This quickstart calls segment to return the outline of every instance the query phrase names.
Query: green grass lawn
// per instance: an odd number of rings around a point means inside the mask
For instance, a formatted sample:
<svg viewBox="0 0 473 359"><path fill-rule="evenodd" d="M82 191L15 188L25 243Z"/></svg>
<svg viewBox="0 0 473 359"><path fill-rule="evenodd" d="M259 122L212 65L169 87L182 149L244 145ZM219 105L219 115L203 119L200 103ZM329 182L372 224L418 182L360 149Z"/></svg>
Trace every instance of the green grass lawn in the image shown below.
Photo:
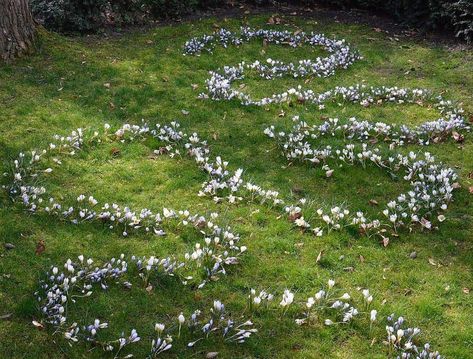
<svg viewBox="0 0 473 359"><path fill-rule="evenodd" d="M452 141L424 148L458 171L462 188L456 191L445 221L436 232L403 233L385 248L377 241L342 231L318 238L295 230L277 211L260 204L220 205L196 195L206 177L190 159L148 158L152 150L147 143L108 144L68 160L48 178L47 186L55 196L74 197L81 193L92 194L101 201L160 210L163 206L205 213L215 211L240 234L249 251L240 265L219 280L197 291L165 280L150 294L138 283L127 293L117 287L77 303L71 311L71 317L92 322L95 317L110 321L113 337L136 328L143 338L151 334L155 322L166 319L165 315L208 308L215 298L223 301L231 312L248 317L247 296L250 288L269 289L278 293L289 287L302 299L314 294L330 277L337 280L338 286L354 293L360 287L369 287L382 317L394 313L405 316L409 324L423 329L421 337L448 358L473 358L473 197L467 189L473 185L473 143L469 134L461 145ZM208 140L213 153L229 161L232 169L242 168L255 183L280 191L285 198L298 198L293 188L302 188L304 197L328 204L343 203L373 213L377 210L368 204L371 198L383 204L406 187L373 168L347 167L327 180L322 171L299 165L289 166L272 141L263 134L264 128L272 124L288 128L295 114L314 124L323 116L346 118L353 116L369 120L413 125L440 117L434 109L414 105L394 106L329 105L324 111L304 104L243 107L237 101L221 102L196 99L210 70L228 64L270 57L289 61L324 54L309 48L263 47L260 41L226 49L217 47L213 54L182 56L182 45L191 37L211 32L215 23L236 30L244 21L211 19L106 38L68 38L43 32L38 54L0 68L0 160L5 166L21 151L47 146L53 134L66 135L76 128L102 128L106 122L116 127L126 123L179 121L187 133L195 131ZM103 357L103 353L80 343L70 348L62 337L34 327L31 320L40 319L33 293L43 272L53 264L59 265L82 254L102 261L121 254L164 255L193 244L192 234L175 232L163 239L136 233L124 239L120 233L92 223L78 226L48 216L27 214L1 191L0 210L0 316L13 313L9 319L0 319L0 358L64 358ZM446 98L460 102L468 114L473 113L473 53L401 38L397 41L366 26L290 18L286 18L290 31L299 28L345 39L361 52L364 59L331 77L310 79L306 85L316 91L355 84L428 88ZM179 358L204 357L206 352L217 351L222 358L386 358L383 326L370 333L361 325L326 327L319 325L299 327L294 324L295 313L284 316L273 310L259 313L253 319L259 332L244 345L226 344L216 338L189 350L181 340L167 356ZM246 90L258 98L299 83L293 79L262 80L253 78L245 80ZM144 357L150 348L148 339L130 347L137 357ZM267 15L249 18L251 26L265 26ZM45 240L46 252L35 256L37 241ZM119 157L109 156L113 146L121 150ZM4 250L3 242L15 244L14 250ZM320 250L324 253L321 262L315 262ZM414 250L418 253L416 260L408 257Z"/></svg>

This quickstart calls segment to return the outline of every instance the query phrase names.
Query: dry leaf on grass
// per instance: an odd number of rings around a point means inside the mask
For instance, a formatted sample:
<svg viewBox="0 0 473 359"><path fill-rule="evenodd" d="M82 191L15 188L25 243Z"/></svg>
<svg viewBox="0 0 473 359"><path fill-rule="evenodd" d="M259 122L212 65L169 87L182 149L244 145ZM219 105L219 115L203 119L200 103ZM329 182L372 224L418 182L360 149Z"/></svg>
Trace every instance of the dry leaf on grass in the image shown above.
<svg viewBox="0 0 473 359"><path fill-rule="evenodd" d="M452 134L453 139L457 142L460 143L464 141L464 136L455 131L453 131Z"/></svg>
<svg viewBox="0 0 473 359"><path fill-rule="evenodd" d="M115 157L119 156L121 152L120 149L119 149L115 147L114 147L110 150L110 154L114 157Z"/></svg>
<svg viewBox="0 0 473 359"><path fill-rule="evenodd" d="M36 250L35 251L36 255L40 255L44 252L46 248L45 247L45 241L43 240L39 240L36 246Z"/></svg>
<svg viewBox="0 0 473 359"><path fill-rule="evenodd" d="M278 16L277 15L273 15L268 19L267 24L273 25L276 24L281 24L282 19Z"/></svg>

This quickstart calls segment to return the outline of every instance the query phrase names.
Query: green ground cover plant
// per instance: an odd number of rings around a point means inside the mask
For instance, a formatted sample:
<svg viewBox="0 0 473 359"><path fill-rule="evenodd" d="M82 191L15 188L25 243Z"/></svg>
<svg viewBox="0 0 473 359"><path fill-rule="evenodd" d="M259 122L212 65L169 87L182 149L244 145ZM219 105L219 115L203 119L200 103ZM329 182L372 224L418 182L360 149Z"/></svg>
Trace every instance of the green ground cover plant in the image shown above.
<svg viewBox="0 0 473 359"><path fill-rule="evenodd" d="M184 209L210 217L216 211L223 227L228 225L241 236L241 245L248 249L237 266L198 289L164 277L152 283L136 281L137 271L126 274L133 284L130 289L114 284L106 291L96 290L93 297L82 299L67 309L72 319L93 323L95 318L110 322L109 340L136 329L142 338L155 336L155 323L172 321L184 312L187 319L195 309L220 311L214 300L221 300L237 322L251 316L258 333L240 345L213 337L191 348L185 348L192 336L183 330L183 342L175 340L172 351L163 354L172 357L193 357L219 351L219 357L298 357L381 358L389 355L384 326L368 330L369 319L342 326L324 325L323 321L299 326L294 323L301 314L288 308L283 316L278 306L285 288L305 300L327 285L328 279L336 278L336 286L352 294L369 287L380 318L394 313L407 317L408 325L422 328L421 342L428 342L445 357L471 358L473 344L471 282L472 185L473 149L467 133L463 141L452 139L425 148L410 144L400 151L428 151L457 172L459 187L441 225L435 230L402 230L385 247L379 237L366 237L351 229L331 232L320 237L300 231L279 209L254 201L231 204L196 195L208 177L189 156L155 155L156 140L128 141L112 136L93 149L61 157L62 165L39 181L60 201L74 200L79 194L92 195L102 203L107 201L160 211L165 208ZM211 153L223 156L233 171L243 167L245 177L265 188L275 189L286 199L296 203L302 198L329 206L343 203L372 215L379 213L384 203L408 188L374 167L346 166L327 177L326 170L288 163L275 143L262 132L269 126L291 129L293 116L299 116L310 124L319 124L331 117L364 119L413 126L440 116L435 106L403 105L364 106L348 103L329 102L324 108L300 100L262 106L242 106L238 100L218 101L197 98L205 89L208 72L228 64L273 58L288 61L327 55L322 49L303 46L293 48L273 46L257 40L237 47L216 47L211 55L183 56L183 46L190 38L211 32L215 24L237 31L241 25L266 28L267 15L247 20L212 20L158 28L106 40L98 38L70 38L43 33L41 51L34 57L0 68L1 159L6 171L21 150L47 147L55 134L66 136L79 127L102 131L106 123L116 130L126 124L167 124L176 119L187 134L198 133L201 140L207 140ZM2 248L0 290L3 319L0 323L0 353L5 357L103 357L103 352L84 344L69 346L66 340L43 325L34 294L40 280L49 268L81 255L102 263L121 254L159 257L188 250L201 235L176 223L170 223L165 238L137 231L123 237L123 231L93 222L75 225L44 213L30 214L2 192L0 233L4 242L15 245L13 249ZM329 77L297 79L279 78L268 82L251 75L233 86L258 99L302 83L316 92L361 83L370 86L393 86L428 89L464 107L466 119L473 110L472 51L460 51L402 38L398 40L364 26L288 18L277 29L313 31L348 41L364 57ZM251 288L275 293L275 308L255 311L248 302ZM141 340L129 350L138 357L149 355L149 340ZM326 139L327 144L337 145L337 139Z"/></svg>

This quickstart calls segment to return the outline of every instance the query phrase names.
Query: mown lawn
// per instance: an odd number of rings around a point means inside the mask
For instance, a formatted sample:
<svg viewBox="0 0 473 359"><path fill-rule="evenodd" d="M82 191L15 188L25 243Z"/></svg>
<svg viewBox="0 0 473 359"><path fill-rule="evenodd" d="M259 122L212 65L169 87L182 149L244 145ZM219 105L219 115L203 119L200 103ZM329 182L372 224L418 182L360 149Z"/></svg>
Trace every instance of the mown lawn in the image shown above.
<svg viewBox="0 0 473 359"><path fill-rule="evenodd" d="M473 358L473 196L467 191L473 180L467 176L473 169L473 145L469 134L462 145L451 141L425 149L459 171L461 188L455 192L454 201L438 231L403 233L386 248L376 241L341 230L320 238L298 232L276 211L259 204L219 205L196 195L205 176L190 159L148 158L151 150L146 143L110 144L66 161L61 170L51 173L47 185L56 196L74 197L81 193L92 194L101 201L155 209L169 207L205 213L216 211L241 234L248 251L241 264L223 278L197 291L166 281L149 294L138 282L129 292L116 287L107 292L99 291L71 309L71 317L89 320L100 318L110 321L113 337L136 328L143 338L151 334L154 323L168 315L209 307L215 298L222 300L233 313L248 315L246 298L250 288L269 289L278 293L289 287L302 299L314 294L330 277L337 280L338 286L355 293L358 287L370 287L382 317L394 312L407 318L410 325L422 328L422 338L448 358ZM435 110L414 105L361 107L357 105L329 105L324 111L309 105L271 105L266 108L244 107L237 102L214 102L195 98L203 90L208 71L227 64L270 57L286 60L313 57L321 53L308 48L290 49L253 42L238 48L217 48L214 53L182 57L182 46L188 38L211 32L215 24L235 29L247 21L212 19L107 38L68 38L43 32L39 53L13 65L0 67L0 158L5 168L18 152L47 145L54 134L66 134L78 127L100 128L106 123L116 126L126 123L179 121L187 132L195 131L208 140L213 152L230 161L230 168L244 167L246 175L262 186L279 190L287 199L302 196L328 204L344 202L373 214L378 210L367 204L371 198L384 203L405 188L378 170L346 167L327 180L321 170L299 165L290 166L263 132L267 125L289 126L292 115L299 115L312 124L323 116L364 118L373 121L414 124L439 117ZM70 348L62 338L32 326L32 319L40 320L33 295L41 274L53 264L60 264L81 254L104 260L120 254L164 255L194 242L188 234L178 233L162 238L137 234L124 238L119 233L95 224L77 226L43 215L29 215L2 193L0 207L0 316L12 313L10 318L0 320L0 358L61 358L104 357L100 351L91 349L82 343ZM306 85L317 91L358 83L427 88L461 104L468 113L473 113L473 52L399 38L363 26L289 18L285 21L291 31L300 28L346 39L362 53L364 59L326 79L312 78ZM296 327L293 314L282 317L278 311L267 311L253 318L259 333L243 345L227 344L215 339L188 350L180 341L167 356L179 358L202 357L209 351L219 351L222 358L322 358L386 358L383 327L370 334L359 324L343 327ZM264 82L255 78L244 81L249 92L260 97L299 83L291 78ZM144 357L150 348L148 339L131 347L137 357ZM265 26L268 15L249 18L251 26ZM46 250L40 255L34 254L38 240L45 240ZM120 149L119 157L112 157L109 150L114 146ZM15 244L14 250L4 250L3 242ZM316 264L317 255L323 250L322 260ZM416 250L417 259L408 258ZM405 150L422 150L414 146Z"/></svg>

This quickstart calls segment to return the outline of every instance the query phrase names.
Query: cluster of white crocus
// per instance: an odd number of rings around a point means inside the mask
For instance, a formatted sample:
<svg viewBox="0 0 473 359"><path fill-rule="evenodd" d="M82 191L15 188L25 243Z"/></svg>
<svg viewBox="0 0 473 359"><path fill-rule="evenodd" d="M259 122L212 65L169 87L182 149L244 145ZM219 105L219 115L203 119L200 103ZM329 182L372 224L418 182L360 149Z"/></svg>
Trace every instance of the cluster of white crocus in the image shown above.
<svg viewBox="0 0 473 359"><path fill-rule="evenodd" d="M244 181L242 177L243 169L238 169L233 172L227 169L229 163L218 156L212 161L206 141L202 141L196 133L189 135L181 131L178 122L172 122L168 125L157 124L151 128L148 124L134 125L126 124L114 131L106 124L103 130L76 130L69 136L54 136L55 142L44 149L21 153L13 163L12 172L3 174L10 178L9 184L3 186L14 200L20 200L29 212L44 212L76 224L93 221L106 224L111 229L118 229L125 237L134 232L142 232L162 236L166 234L165 227L175 225L192 226L206 238L210 238L215 243L215 237L220 237L220 244L228 244L230 249L239 252L245 249L237 246L238 236L232 233L231 229L218 226L209 218L191 213L187 210L176 210L164 208L159 213L146 208L134 210L130 207L107 202L101 205L95 196L82 194L75 196L76 200L71 203L62 202L59 198L64 196L61 192L57 199L48 192L46 187L37 185L39 179L43 182L45 176L62 165L62 156L73 156L80 151L90 151L105 142L118 141L125 143L153 138L159 142L158 148L154 149L155 154L174 156L186 155L193 159L201 169L209 175L209 179L203 183L199 196L212 196L216 202L226 199L233 204L244 199L262 201L274 206L285 206L277 191L264 189L250 182ZM200 255L202 251L197 251L196 255ZM52 168L48 165L53 162Z"/></svg>
<svg viewBox="0 0 473 359"><path fill-rule="evenodd" d="M294 124L290 132L278 131L272 126L265 130L265 134L276 141L279 147L285 156L291 163L298 161L314 166L320 166L325 171L331 163L339 167L346 165L360 165L364 167L371 164L384 170L391 176L395 176L403 179L409 183L411 187L407 193L400 194L394 199L388 202L385 209L381 210L382 217L369 221L361 211L357 211L354 215L350 215L350 211L336 206L326 212L322 209L317 209L315 219L319 221L315 224L310 224L304 220L303 212L300 207L287 207L286 210L296 226L309 230L313 228L316 233L320 233L320 227L326 226L330 229L339 229L346 225L356 225L365 232L373 230L380 231L390 228L395 231L401 227L413 228L418 227L429 229L433 227L432 222L442 222L445 218L444 212L452 198L452 192L456 186L457 174L453 169L436 162L434 157L429 152L419 155L411 151L406 155L402 153L395 153L392 148L386 155L382 148L375 145L364 143L358 144L354 140L364 141L366 139L361 130L360 135L350 137L354 142L338 145L324 145L318 143L321 137L327 135L345 137L347 128L338 125L338 120L331 119L319 126L310 126L297 116L293 119ZM395 138L389 132L385 132L384 137ZM447 135L437 133L436 136L443 137ZM332 169L329 176L333 175Z"/></svg>
<svg viewBox="0 0 473 359"><path fill-rule="evenodd" d="M441 359L439 353L431 350L427 342L420 351L414 343L414 337L421 332L419 328L403 328L403 318L395 319L391 314L384 323L378 319L378 310L373 307L373 296L368 289L360 289L361 295L357 293L353 296L348 293L337 288L335 280L329 279L326 285L305 300L299 300L291 290L285 289L282 294L282 298L279 304L275 304L271 307L273 295L264 290L257 295L255 289L250 289L250 310L257 310L261 303L265 300L264 310L275 310L276 305L282 310L282 315L286 315L291 308L290 316L302 312L302 316L295 319L296 325L308 327L322 323L327 326L347 325L354 321L358 322L357 327L369 326L370 334L373 329L382 330L385 324L389 339L385 343L388 348L388 358L395 354L398 358L427 359Z"/></svg>
<svg viewBox="0 0 473 359"><path fill-rule="evenodd" d="M189 155L209 176L198 195L212 196L216 203L225 199L232 203L256 200L283 209L296 226L321 236L324 232L354 224L367 231L387 224L379 220L368 221L361 211L350 217L349 209L337 205L327 210L320 208L316 211L322 225L314 228L302 215L303 200L296 205L286 204L277 191L264 189L243 179L243 170L229 171L228 162L217 156L212 160L207 144L195 133L188 135L181 131L177 122L164 126L132 125L126 124L114 131L107 124L102 131L75 130L68 136L54 136L54 140L45 149L21 153L13 163L10 183L4 187L13 198L19 198L28 211L48 213L76 224L89 221L106 223L110 229L118 228L124 237L137 230L163 237L167 225L191 226L204 238L185 253L164 258L150 257L131 258L138 275L145 283L147 289L152 290L152 281L161 276L177 277L183 285L194 280L196 268L204 268L204 279L198 278L198 289L217 275L226 273L226 266L238 263L238 256L247 250L245 246L239 246L239 237L227 227L215 225L216 213L208 218L182 210L164 208L159 213L146 208L137 211L115 203L101 203L92 195L79 194L73 203L66 203L51 196L45 187L36 184L62 164L62 157L71 157L82 151L90 150L106 141L132 142L154 138L163 146L154 149L155 154L174 156ZM456 176L453 170L437 165L428 153L419 161L414 153L384 158L379 149L363 144L360 149L351 143L337 150L331 147L315 148L305 140L307 136L314 140L326 135L341 134L351 139L363 140L374 138L400 145L410 143L428 144L438 142L458 131L467 129L460 110L440 97L434 98L427 91L384 87L368 88L363 86L341 87L319 94L298 87L255 102L247 95L231 88L232 82L243 78L245 70L256 71L262 78L270 79L287 75L297 77L333 75L336 68L345 68L361 57L342 41L327 39L323 35L243 28L239 37L224 28L213 35L191 40L186 45L186 54L198 53L217 40L224 46L239 45L254 38L277 44L321 46L330 53L328 57L289 63L269 59L264 63L239 64L235 67L225 67L221 73L212 72L207 87L213 100L238 98L244 105L264 105L289 101L294 97L300 102L312 102L323 108L325 102L339 100L359 103L364 106L386 102L403 103L432 102L445 118L424 124L414 129L378 123L374 125L352 119L340 126L336 120L327 121L323 127L302 130L302 126L287 135L270 128L265 131L268 136L288 140L284 150L287 157L322 165L328 178L334 172L325 162L331 159L345 163L366 165L372 163L393 173L405 168L404 179L411 182L412 190L389 202L384 214L393 228L417 223L426 229L433 226L428 216L433 212L447 209ZM100 331L109 327L109 323L95 319L92 325L67 324L67 305L78 298L92 296L94 287L99 286L104 290L124 277L129 270L124 255L117 259L113 258L100 267L81 255L77 261L67 260L63 270L53 266L36 294L45 323L52 325L72 343L83 339L109 351L121 351L124 347L141 339L135 329L114 341L99 341ZM181 313L177 318L179 338L182 327L187 324L192 334L197 327L203 336L187 344L190 348L213 333L221 333L226 341L242 343L257 331L250 320L237 325L225 313L223 304L216 300L210 311L210 319L201 319L201 311L197 310L187 318ZM350 322L361 313L351 303L352 298L347 292L337 296L334 291L335 281L329 280L328 285L304 302L305 316L295 321L301 325L310 322L312 310L332 313L323 320L326 325ZM404 353L419 352L412 342L414 333L388 328L388 344ZM158 322L155 327L158 336L152 339L150 356L154 357L172 348L173 336L164 333L166 325ZM252 291L249 298L252 306L272 303L273 295L264 291ZM286 288L279 303L285 312L296 303L294 293ZM367 310L374 298L364 289L363 297ZM377 309L369 311L370 324L376 322ZM432 358L429 345L425 345L422 354ZM125 289L133 286L129 281L123 281ZM440 213L437 220L442 221L446 218Z"/></svg>
<svg viewBox="0 0 473 359"><path fill-rule="evenodd" d="M40 289L34 293L39 304L43 323L53 326L55 333L63 333L65 339L72 343L83 341L90 343L106 351L119 353L126 345L140 341L140 337L134 328L129 337L123 336L115 340L100 340L100 334L103 329L109 328L109 323L95 319L92 324L81 326L77 323L68 323L67 308L81 298L92 296L95 289L99 288L105 291L112 285L119 283L126 289L130 289L133 285L125 279L135 276L143 279L146 289L150 291L161 276L177 277L184 284L193 278L180 272L185 264L168 258L144 257L131 257L131 262L135 264L130 267L123 253L118 259L113 258L100 266L91 258L86 259L83 255L78 256L77 262L68 258L62 269L53 265L40 282ZM192 314L188 322L182 312L177 318L179 338L183 326L187 323L191 333L195 333L195 328L200 325L204 336L188 344L190 346L214 333L220 332L226 341L233 341L242 343L257 331L250 320L237 325L224 311L224 305L219 301L214 301L214 305L210 311L210 318L202 321L201 312L197 311ZM163 335L165 324L156 323L155 329L158 334L157 338L152 339L151 358L163 352L171 349L173 340L171 334Z"/></svg>
<svg viewBox="0 0 473 359"><path fill-rule="evenodd" d="M249 64L242 62L234 66L225 66L220 70L210 72L210 78L206 80L208 94L201 93L200 97L205 98L210 96L214 100L228 100L236 98L246 105L253 104L264 105L285 100L297 90L291 89L281 94L274 95L270 98L265 98L259 101L252 100L249 95L231 87L232 82L243 79L245 71L254 72L263 79L273 79L277 77L288 76L296 78L302 78L310 76L327 77L333 75L337 68L346 68L362 57L343 40L329 39L322 34L308 33L301 31L295 32L259 29L243 27L239 34L223 29L217 31L211 35L193 38L184 45L184 55L200 54L204 50L210 51L217 42L227 47L229 43L237 46L255 39L262 40L266 43L284 45L295 47L306 45L314 47L320 46L329 54L325 57L318 57L314 59L305 59L294 62L285 62L269 58L265 62L255 61Z"/></svg>
<svg viewBox="0 0 473 359"><path fill-rule="evenodd" d="M469 127L463 115L463 109L425 89L413 89L394 87L369 87L362 84L346 87L339 87L320 93L298 87L255 101L250 96L231 86L233 81L243 79L245 70L255 70L262 78L269 79L286 75L295 77L331 75L336 67L346 67L360 56L343 42L329 41L322 36L298 32L293 35L287 31L241 29L241 37L224 29L212 35L193 39L185 45L185 54L197 54L219 42L226 48L229 44L239 45L254 38L262 38L268 43L296 46L322 44L332 55L340 52L339 62L325 58L329 72L319 71L311 60L300 60L298 65L284 63L270 58L264 64L257 61L251 64L241 63L236 66L225 66L221 71L213 72L207 82L208 94L201 95L216 100L239 99L243 105L265 106L272 103L288 102L294 99L301 103L312 103L323 109L327 102L359 104L363 106L380 105L384 103L429 105L440 112L441 117L433 121L429 120L413 128L403 125L372 123L351 118L344 123L337 119L328 119L321 124L311 126L295 117L295 125L289 133L279 132L272 125L264 131L266 135L277 140L284 154L290 162L297 160L321 166L327 177L331 177L335 171L328 163L368 166L372 164L383 169L393 176L402 172L402 177L411 184L411 190L388 203L387 208L381 211L381 218L369 219L359 210L352 215L346 207L339 212L340 206L335 206L327 210L318 209L315 214L304 215L298 204L285 204L277 191L263 189L258 185L242 180L242 170L233 173L227 169L227 162L224 166L206 165L211 178L205 183L199 195L211 195L216 202L226 198L231 204L243 200L258 200L284 209L295 226L320 236L325 232L351 225L359 227L362 233L381 235L385 244L389 242L386 232L403 227L432 229L435 222L441 222L446 219L443 213L451 199L457 176L454 170L437 163L428 152L421 156L411 153L407 155L392 152L386 155L382 149L372 145L378 142L387 142L391 151L397 146L412 144L427 145L443 141L450 137L459 140L463 139L462 131L468 131ZM339 146L319 145L316 140L335 136L344 139L344 144ZM360 146L350 141L361 141ZM305 64L313 69L308 70Z"/></svg>
<svg viewBox="0 0 473 359"><path fill-rule="evenodd" d="M273 301L274 297L272 294L264 290L262 290L257 294L256 290L252 289L250 290L249 301L250 309L256 309L260 307L261 306L266 306L270 304Z"/></svg>
<svg viewBox="0 0 473 359"><path fill-rule="evenodd" d="M163 146L155 151L175 155L185 151L199 163L210 166L202 157L208 153L205 147L192 147L196 137L195 133L189 137L178 130L179 125L173 121L169 126L156 125L152 130L147 124L137 125L126 124L113 132L108 124L102 131L86 131L81 129L74 131L68 137L53 136L57 142L51 144L44 150L21 153L13 163L10 184L4 187L14 199L19 199L30 212L44 212L62 219L68 220L75 224L93 221L107 225L111 229L118 229L123 236L128 236L132 232L142 232L164 237L167 227L188 226L194 229L197 236L202 240L195 245L190 252L184 253L178 258L171 257L167 259L171 268L184 268L201 267L209 278L225 273L225 266L237 264L239 257L247 248L239 245L239 235L233 232L230 227L223 227L217 224L218 214L213 212L208 217L197 214L192 214L187 210L175 210L164 207L159 213L146 208L136 211L127 206L105 202L102 206L93 195L79 194L72 203L64 202L50 195L45 186L37 186L37 182L54 169L61 166L63 155L73 156L80 151L91 150L102 143L111 140L124 142L141 141L149 137L156 138ZM220 168L224 163L217 157L215 175L223 175ZM48 167L46 172L41 165L54 162L53 168ZM199 286L204 285L208 279L204 279ZM59 193L58 198L64 197L64 193ZM189 141L188 145L184 140Z"/></svg>
<svg viewBox="0 0 473 359"><path fill-rule="evenodd" d="M351 295L347 293L339 293L335 289L335 280L331 279L327 281L327 286L316 292L315 295L310 297L300 305L304 312L303 317L295 320L296 324L300 325L309 324L322 318L326 326L343 323L347 324L353 320L359 313L358 309L351 304L352 300L353 300Z"/></svg>
<svg viewBox="0 0 473 359"><path fill-rule="evenodd" d="M230 44L238 46L253 39L261 39L267 44L285 45L295 47L304 45L321 47L329 53L327 57L312 59L304 59L288 63L270 58L265 61L255 61L251 63L241 62L234 66L226 66L216 71L210 71L210 77L206 81L207 93L201 93L199 97L217 100L228 100L237 99L244 105L266 106L270 104L288 102L296 99L299 103L312 103L323 109L327 101L342 101L356 103L366 107L373 104L392 103L411 103L422 104L427 101L440 111L445 117L435 121L426 121L423 125L411 130L404 125L393 131L389 128L368 125L366 130L381 136L387 130L396 135L393 142L427 144L431 141L443 140L442 136L466 127L461 108L456 108L451 102L424 89L413 89L393 87L368 87L362 84L346 87L340 86L322 93L317 93L309 89L303 89L300 85L258 100L253 99L249 94L232 87L233 82L244 79L246 71L254 72L263 79L271 80L277 77L288 76L295 78L302 78L310 76L327 77L333 75L337 68L346 68L363 57L342 40L328 39L323 34L306 33L302 31L293 32L267 29L252 29L244 26L238 34L222 28L210 35L192 38L184 46L184 55L198 55L204 50L211 52L215 44L220 43L224 48ZM365 123L356 123L352 130L358 135Z"/></svg>
<svg viewBox="0 0 473 359"><path fill-rule="evenodd" d="M189 255L191 259L197 259L208 253L217 258L215 251L223 247L217 244L225 243L232 252L238 253L247 248L237 246L238 238L229 228L223 228L203 216L190 214L187 210L176 211L165 208L159 213L146 208L139 211L113 203L106 203L100 208L99 201L93 196L79 195L75 203L62 203L48 195L46 188L36 185L38 178L46 176L50 171L45 171L42 162L47 163L46 168L53 170L62 163L60 156L67 152L70 156L81 150L91 149L105 141L116 140L124 142L142 141L150 137L160 142L154 153L172 156L188 155L209 177L202 185L199 196L211 196L216 203L225 200L231 203L243 201L257 201L284 211L295 226L319 236L332 230L339 230L347 226L357 226L363 234L380 234L387 243L390 230L396 232L400 227L430 229L446 218L444 214L456 185L457 176L454 170L435 162L434 157L427 152L421 156L411 152L407 155L391 152L387 155L377 146L354 142L339 146L317 146L316 142L322 131L315 126L311 127L295 116L292 130L286 133L271 127L265 130L266 135L276 140L290 162L295 160L323 167L327 177L333 176L334 171L327 164L368 166L370 164L383 169L391 175L398 175L412 185L410 190L389 201L380 218L368 219L361 210L352 212L343 204L326 209L311 204L316 210L304 217L306 203L304 199L295 204L288 203L282 199L278 191L263 188L244 179L243 169L229 170L229 162L217 155L213 160L206 141L202 141L196 132L189 135L183 132L176 121L166 125L124 125L114 132L107 126L101 131L91 131L77 130L67 137L54 136L60 141L45 149L20 154L13 164L13 172L9 174L11 182L5 187L12 197L21 199L27 209L34 212L41 211L78 223L89 221L97 221L108 224L111 229L119 228L124 237L135 230L164 236L166 223L177 223L184 226L190 225L203 234L206 243ZM235 255L223 258L231 252L224 250L216 263L233 262ZM214 245L215 249L207 253L203 246ZM55 159L53 167L49 167L51 157ZM81 143L85 141L89 144L85 149Z"/></svg>
<svg viewBox="0 0 473 359"><path fill-rule="evenodd" d="M127 346L133 343L139 342L141 338L135 329L132 329L129 336L125 336L124 333L117 339L113 340L101 340L101 329L108 328L108 323L102 323L96 318L93 325L84 326L82 331L80 331L78 323L74 323L64 332L64 336L69 342L69 344L78 342L82 340L92 345L101 349L106 352L115 352L117 359L119 353Z"/></svg>
<svg viewBox="0 0 473 359"><path fill-rule="evenodd" d="M322 140L326 137L333 138L333 137L342 138L348 141L368 141L373 144L379 142L390 144L390 148L409 144L428 145L434 143L438 143L470 129L464 118L457 113L449 113L448 119L441 118L437 120L425 122L413 128L411 128L405 125L391 124L380 122L373 123L365 120L361 121L353 117L345 121L335 118L330 118L317 125L311 125L301 119L297 116L293 117L294 129L298 128L296 132L303 132L306 137L312 140ZM283 132L276 132L274 125L264 129L264 133L271 138L279 137ZM296 131L292 131L294 136Z"/></svg>
<svg viewBox="0 0 473 359"><path fill-rule="evenodd" d="M428 342L420 346L415 337L422 331L418 328L404 327L405 321L402 316L396 318L393 314L387 318L388 322L386 326L387 338L386 342L393 357L402 358L429 359L441 359L442 357L438 351L433 351Z"/></svg>
<svg viewBox="0 0 473 359"><path fill-rule="evenodd" d="M213 305L210 309L208 315L205 317L201 310L196 310L186 318L182 313L176 318L177 328L177 340L181 339L181 330L186 329L194 339L186 344L188 348L193 348L197 343L205 340L211 336L220 336L227 342L243 343L255 333L257 333L257 329L253 328L253 322L249 320L239 323L235 323L225 311L225 306L220 300L214 300ZM156 323L155 328L158 337L151 339L152 347L150 355L151 359L157 357L162 353L171 349L172 344L176 337L171 335L171 330L165 331L166 325L162 323Z"/></svg>
<svg viewBox="0 0 473 359"><path fill-rule="evenodd" d="M41 283L40 290L35 293L39 302L44 323L52 325L57 333L63 333L64 338L72 344L80 342L88 343L107 352L114 352L116 356L128 345L139 341L143 338L133 328L129 336L123 335L115 340L102 340L102 331L110 327L109 323L96 319L92 324L81 326L77 323L69 323L65 309L80 298L92 296L96 286L105 291L111 285L122 285L124 289L128 289L133 285L124 279L134 278L136 271L141 278L146 277L145 284L147 291L153 281L149 276L149 271L156 271L160 275L175 276L177 268L170 269L168 259L159 260L154 257L146 258L132 258L133 266L129 267L124 255L109 261L100 266L91 259L86 259L81 254L77 261L67 260L62 270L53 265ZM273 301L274 295L265 290L250 290L249 301L250 312L267 310L272 311L278 307L282 309L282 315L293 316L295 312L302 313L302 317L295 319L295 324L310 326L320 321L327 326L346 325L357 319L358 325L368 323L371 332L374 325L381 325L377 318L378 310L373 309L373 297L368 289L361 289L361 301L355 306L359 294L353 296L346 292L337 288L335 280L329 279L326 285L305 300L299 301L291 290L285 288L279 303ZM208 316L204 316L201 310L197 310L189 315L165 315L172 318L170 324L158 323L154 325L156 334L150 338L151 344L150 358L157 357L161 354L172 349L174 341L181 339L181 331L185 330L192 339L187 345L190 349L211 336L221 336L225 342L243 343L257 331L251 318L237 324L225 311L225 306L220 300L214 300ZM430 344L425 344L420 355L413 341L413 337L419 333L420 329L402 328L403 319L394 320L390 315L387 325L389 353L409 353L412 358L440 358L439 353L430 351ZM163 269L156 269L160 263ZM413 356L416 352L420 356Z"/></svg>

